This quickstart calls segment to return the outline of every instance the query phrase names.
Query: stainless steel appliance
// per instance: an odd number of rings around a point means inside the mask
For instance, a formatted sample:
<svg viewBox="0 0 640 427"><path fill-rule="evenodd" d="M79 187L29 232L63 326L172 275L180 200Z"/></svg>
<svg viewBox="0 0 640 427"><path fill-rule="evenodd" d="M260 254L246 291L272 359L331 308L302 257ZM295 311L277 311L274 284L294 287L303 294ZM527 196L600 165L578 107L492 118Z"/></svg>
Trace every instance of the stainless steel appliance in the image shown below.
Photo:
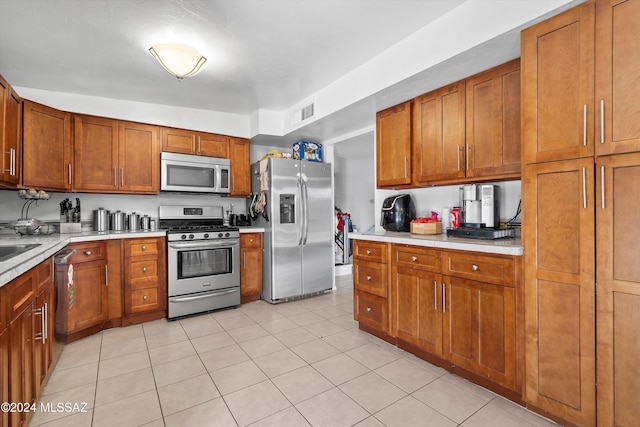
<svg viewBox="0 0 640 427"><path fill-rule="evenodd" d="M381 225L386 231L406 232L410 231L410 224L412 220L416 218L416 213L415 206L411 197L409 194L401 194L399 195L387 197L383 202L381 213Z"/></svg>
<svg viewBox="0 0 640 427"><path fill-rule="evenodd" d="M189 192L201 192L227 194L230 190L230 160L226 159L202 156L161 152L161 190L166 191Z"/></svg>
<svg viewBox="0 0 640 427"><path fill-rule="evenodd" d="M498 228L500 225L500 188L496 185L489 185L468 184L459 187L460 195L461 217L461 227L483 227Z"/></svg>
<svg viewBox="0 0 640 427"><path fill-rule="evenodd" d="M168 317L169 319L232 306L240 305L239 248L239 232L237 227L224 226L223 210L222 206L159 206L159 227L167 229Z"/></svg>
<svg viewBox="0 0 640 427"><path fill-rule="evenodd" d="M274 303L320 293L332 289L334 282L333 226L334 212L331 164L280 158L269 158L253 164L251 169L253 198L250 207L250 211L254 225L265 228L264 240L263 279L262 299Z"/></svg>

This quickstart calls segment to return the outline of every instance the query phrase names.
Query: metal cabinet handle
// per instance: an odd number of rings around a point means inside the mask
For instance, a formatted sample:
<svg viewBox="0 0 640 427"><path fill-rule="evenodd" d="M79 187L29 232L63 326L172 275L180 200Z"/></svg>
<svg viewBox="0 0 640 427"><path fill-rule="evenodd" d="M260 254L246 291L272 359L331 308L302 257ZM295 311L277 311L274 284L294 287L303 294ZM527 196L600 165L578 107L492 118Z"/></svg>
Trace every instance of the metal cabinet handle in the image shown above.
<svg viewBox="0 0 640 427"><path fill-rule="evenodd" d="M587 104L584 104L583 109L583 146L587 146Z"/></svg>
<svg viewBox="0 0 640 427"><path fill-rule="evenodd" d="M457 170L460 171L460 145L458 145L457 156Z"/></svg>
<svg viewBox="0 0 640 427"><path fill-rule="evenodd" d="M477 265L473 264L471 268L473 271L477 271L479 268Z"/></svg>
<svg viewBox="0 0 640 427"><path fill-rule="evenodd" d="M199 154L201 151L201 138L202 137L198 136L198 148L197 150Z"/></svg>
<svg viewBox="0 0 640 427"><path fill-rule="evenodd" d="M601 208L605 210L605 167L601 165Z"/></svg>
<svg viewBox="0 0 640 427"><path fill-rule="evenodd" d="M367 274L366 279L367 281L371 281L372 277L368 275Z"/></svg>
<svg viewBox="0 0 640 427"><path fill-rule="evenodd" d="M114 172L114 187L117 187L117 168L115 167L113 168Z"/></svg>
<svg viewBox="0 0 640 427"><path fill-rule="evenodd" d="M105 265L105 286L109 287L108 286L108 265Z"/></svg>
<svg viewBox="0 0 640 427"><path fill-rule="evenodd" d="M442 306L443 313L446 312L446 286L444 282L443 281L442 288L442 297L443 301Z"/></svg>
<svg viewBox="0 0 640 427"><path fill-rule="evenodd" d="M232 175L231 179L232 185L232 190L235 191L235 175Z"/></svg>
<svg viewBox="0 0 640 427"><path fill-rule="evenodd" d="M601 144L605 142L604 139L604 102L603 98L600 102L600 122L601 120L600 129L600 134Z"/></svg>
<svg viewBox="0 0 640 427"><path fill-rule="evenodd" d="M582 169L582 182L583 202L583 208L586 209L587 207L587 201L586 196L587 198L586 191L586 169L584 166Z"/></svg>
<svg viewBox="0 0 640 427"><path fill-rule="evenodd" d="M146 247L147 249L146 245L143 245L141 248L142 251L146 251Z"/></svg>
<svg viewBox="0 0 640 427"><path fill-rule="evenodd" d="M142 271L145 272L147 272L147 267L143 267Z"/></svg>
<svg viewBox="0 0 640 427"><path fill-rule="evenodd" d="M243 255L243 268L246 269L246 252L244 252Z"/></svg>
<svg viewBox="0 0 640 427"><path fill-rule="evenodd" d="M368 256L369 254L370 256L371 252L370 250L366 250L365 252Z"/></svg>
<svg viewBox="0 0 640 427"><path fill-rule="evenodd" d="M144 302L145 301L147 300L147 296L145 294L143 297Z"/></svg>
<svg viewBox="0 0 640 427"><path fill-rule="evenodd" d="M48 325L49 321L48 316L48 303L45 302L43 306L44 313L43 316L43 343L47 343L46 342L48 338Z"/></svg>
<svg viewBox="0 0 640 427"><path fill-rule="evenodd" d="M434 310L438 311L438 304L437 291L437 287L438 285L436 280L434 280Z"/></svg>
<svg viewBox="0 0 640 427"><path fill-rule="evenodd" d="M88 250L88 251L85 252L86 257L87 256L91 256L92 254L92 252Z"/></svg>
<svg viewBox="0 0 640 427"><path fill-rule="evenodd" d="M373 311L372 310L371 307L366 307L366 311L369 312Z"/></svg>
<svg viewBox="0 0 640 427"><path fill-rule="evenodd" d="M124 169L122 168L120 168L121 176L121 186L122 186L126 185L124 183Z"/></svg>
<svg viewBox="0 0 640 427"><path fill-rule="evenodd" d="M41 332L39 333L35 333L34 336L34 340L42 340L43 344L45 341L45 311L44 306L41 308L33 311L33 314L41 316L40 322L41 326Z"/></svg>
<svg viewBox="0 0 640 427"><path fill-rule="evenodd" d="M415 256L412 256L411 259L412 262L415 262L419 259Z"/></svg>
<svg viewBox="0 0 640 427"><path fill-rule="evenodd" d="M465 169L468 170L469 170L469 161L470 155L471 145L467 145L467 151L465 159Z"/></svg>
<svg viewBox="0 0 640 427"><path fill-rule="evenodd" d="M404 173L403 177L407 177L407 158L408 157L404 156Z"/></svg>
<svg viewBox="0 0 640 427"><path fill-rule="evenodd" d="M70 186L72 183L72 166L70 162L68 165L68 182Z"/></svg>
<svg viewBox="0 0 640 427"><path fill-rule="evenodd" d="M252 239L250 239L250 243L253 243L255 241Z"/></svg>

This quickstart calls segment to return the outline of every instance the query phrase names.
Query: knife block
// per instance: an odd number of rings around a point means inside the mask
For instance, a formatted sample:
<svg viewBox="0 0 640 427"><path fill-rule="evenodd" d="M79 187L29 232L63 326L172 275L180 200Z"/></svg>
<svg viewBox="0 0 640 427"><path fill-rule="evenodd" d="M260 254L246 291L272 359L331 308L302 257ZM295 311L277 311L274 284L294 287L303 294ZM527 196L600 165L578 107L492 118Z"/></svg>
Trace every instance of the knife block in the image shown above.
<svg viewBox="0 0 640 427"><path fill-rule="evenodd" d="M61 222L60 225L60 234L70 234L81 233L82 224L80 223L71 223Z"/></svg>

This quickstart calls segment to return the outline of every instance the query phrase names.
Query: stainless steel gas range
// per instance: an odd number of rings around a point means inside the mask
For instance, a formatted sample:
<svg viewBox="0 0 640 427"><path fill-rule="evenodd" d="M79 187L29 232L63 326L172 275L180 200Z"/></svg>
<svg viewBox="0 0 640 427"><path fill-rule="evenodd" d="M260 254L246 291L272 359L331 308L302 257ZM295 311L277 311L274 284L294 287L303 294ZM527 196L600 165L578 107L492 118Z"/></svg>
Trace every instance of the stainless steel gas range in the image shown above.
<svg viewBox="0 0 640 427"><path fill-rule="evenodd" d="M168 267L168 318L170 319L227 307L240 305L239 248L239 228L223 225L223 208L219 206L159 206L159 228L167 229Z"/></svg>

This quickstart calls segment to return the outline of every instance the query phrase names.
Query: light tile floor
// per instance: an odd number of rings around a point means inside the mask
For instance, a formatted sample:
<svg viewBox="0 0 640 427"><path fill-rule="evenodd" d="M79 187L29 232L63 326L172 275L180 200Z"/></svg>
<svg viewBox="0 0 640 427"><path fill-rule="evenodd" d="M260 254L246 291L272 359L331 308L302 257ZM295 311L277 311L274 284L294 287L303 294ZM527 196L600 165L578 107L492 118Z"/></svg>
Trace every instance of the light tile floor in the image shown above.
<svg viewBox="0 0 640 427"><path fill-rule="evenodd" d="M86 404L86 412L36 412L30 426L150 426L324 426L518 426L551 426L555 424L507 400L359 330L352 317L353 305L352 276L337 277L337 291L304 300L272 305L259 300L237 308L171 322L160 320L130 327L111 329L65 346L39 401L46 403Z"/></svg>

